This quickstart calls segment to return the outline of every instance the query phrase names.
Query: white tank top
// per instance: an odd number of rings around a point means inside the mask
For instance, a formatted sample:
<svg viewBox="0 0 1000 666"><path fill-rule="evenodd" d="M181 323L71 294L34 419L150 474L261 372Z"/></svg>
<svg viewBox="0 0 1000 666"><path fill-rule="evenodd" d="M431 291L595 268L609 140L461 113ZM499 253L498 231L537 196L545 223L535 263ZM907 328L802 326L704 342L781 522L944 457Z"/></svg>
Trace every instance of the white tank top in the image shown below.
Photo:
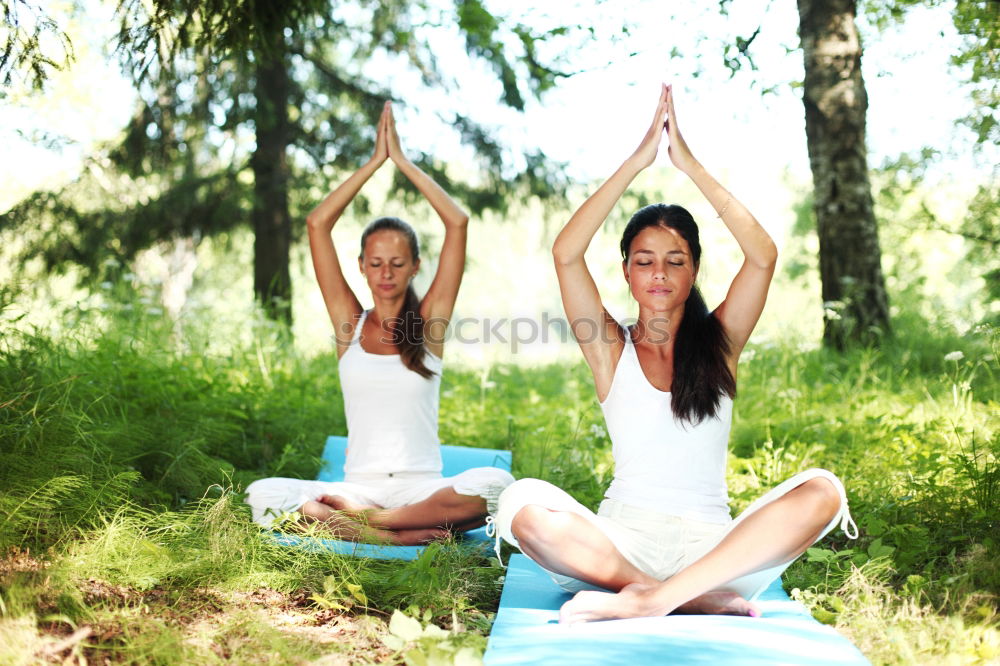
<svg viewBox="0 0 1000 666"><path fill-rule="evenodd" d="M662 513L708 522L725 523L730 520L726 482L727 449L732 417L733 401L727 394L721 397L717 414L696 424L675 419L671 409L671 393L657 390L644 375L629 331L625 328L625 346L615 372L609 394L601 404L610 437L615 465L614 479L605 497L631 505Z"/></svg>
<svg viewBox="0 0 1000 666"><path fill-rule="evenodd" d="M442 468L438 430L439 392L443 364L441 359L428 351L424 357L424 365L436 374L427 380L404 366L400 355L371 354L363 350L360 343L360 334L367 315L366 311L356 326L350 345L339 360L338 368L344 401L348 433L348 447L345 465L345 476L354 474L411 472L440 472Z"/></svg>

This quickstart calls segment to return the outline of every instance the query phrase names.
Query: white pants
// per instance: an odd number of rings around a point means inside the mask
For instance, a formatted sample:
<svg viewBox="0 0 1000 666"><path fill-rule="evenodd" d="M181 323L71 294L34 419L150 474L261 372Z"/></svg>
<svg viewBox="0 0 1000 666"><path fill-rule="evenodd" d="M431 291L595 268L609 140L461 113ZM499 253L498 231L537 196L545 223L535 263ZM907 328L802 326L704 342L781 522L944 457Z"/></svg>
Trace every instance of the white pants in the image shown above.
<svg viewBox="0 0 1000 666"><path fill-rule="evenodd" d="M352 475L344 482L329 482L275 477L258 480L248 485L246 501L251 507L254 521L267 528L284 514L297 511L308 501L314 501L324 495L338 495L352 502L386 508L396 508L420 502L443 488L452 487L458 494L483 497L487 503L487 511L492 514L496 511L498 496L515 480L506 470L493 467L472 468L453 477L443 477L437 473L408 473Z"/></svg>
<svg viewBox="0 0 1000 666"><path fill-rule="evenodd" d="M535 479L523 479L515 482L501 493L495 523L498 539L502 538L515 547L519 547L511 529L511 523L517 513L527 504L538 505L551 510L571 512L586 518L607 536L624 558L647 575L661 581L671 577L700 558L713 548L736 526L750 514L806 482L816 478L826 478L835 486L841 496L841 509L824 529L817 541L839 524L852 539L858 535L849 513L844 486L834 474L824 469L809 469L783 482L752 503L739 517L726 523L710 523L661 513L624 504L615 500L604 499L596 515L564 491L547 482ZM777 566L743 576L728 583L722 588L735 591L747 600L753 600L781 575L791 561ZM554 572L549 572L554 581L569 592L598 588L585 582ZM847 532L848 526L853 526L854 536Z"/></svg>

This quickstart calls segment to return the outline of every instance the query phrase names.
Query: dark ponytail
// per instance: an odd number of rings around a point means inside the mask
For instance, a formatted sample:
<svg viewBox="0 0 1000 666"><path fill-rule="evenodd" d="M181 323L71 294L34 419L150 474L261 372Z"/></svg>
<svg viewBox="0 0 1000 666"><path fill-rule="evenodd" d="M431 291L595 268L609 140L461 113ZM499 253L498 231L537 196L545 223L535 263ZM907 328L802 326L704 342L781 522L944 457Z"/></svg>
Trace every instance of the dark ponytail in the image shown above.
<svg viewBox="0 0 1000 666"><path fill-rule="evenodd" d="M412 285L407 285L402 309L393 331L393 342L400 353L401 359L405 367L425 378L429 378L436 374L424 365L426 351L424 347L423 320L420 314L420 301ZM373 233L381 231L393 231L403 234L409 244L414 262L419 261L419 246L416 233L409 224L396 217L381 217L370 223L363 232L361 238L361 257L363 258L367 238Z"/></svg>
<svg viewBox="0 0 1000 666"><path fill-rule="evenodd" d="M736 392L735 380L726 361L731 348L728 338L721 324L714 314L708 311L707 306L697 287L693 286L685 304L684 315L677 333L674 349L674 371L672 389L672 410L676 418L696 423L707 417L716 416L722 394L735 398Z"/></svg>
<svg viewBox="0 0 1000 666"><path fill-rule="evenodd" d="M696 423L717 413L722 395L736 396L735 379L726 362L732 346L720 322L708 308L697 287L693 285L684 307L684 313L674 341L674 363L671 402L672 411L676 419ZM700 264L701 250L697 224L687 210L677 205L653 204L636 211L626 226L620 244L623 259L627 261L631 243L642 229L653 226L675 229L688 243L695 268Z"/></svg>

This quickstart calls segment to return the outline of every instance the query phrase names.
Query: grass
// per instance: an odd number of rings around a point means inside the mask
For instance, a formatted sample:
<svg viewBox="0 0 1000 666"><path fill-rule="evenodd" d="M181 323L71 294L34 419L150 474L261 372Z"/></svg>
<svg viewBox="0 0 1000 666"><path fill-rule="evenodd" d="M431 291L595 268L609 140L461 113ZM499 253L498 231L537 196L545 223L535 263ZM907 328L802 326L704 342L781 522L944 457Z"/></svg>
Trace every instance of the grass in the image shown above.
<svg viewBox="0 0 1000 666"><path fill-rule="evenodd" d="M121 309L109 313L67 312L62 335L21 332L12 321L0 322L0 662L13 664L85 659L90 663L351 663L475 659L482 651L498 598L502 573L495 562L443 543L411 563L373 562L279 547L260 536L239 493L252 479L274 475L314 477L325 434L345 431L333 354L305 357L270 327L258 326L251 343L209 353L200 333L182 337L157 318ZM875 663L987 663L1000 659L1000 529L1000 439L998 435L997 332L985 329L963 337L943 329L929 335L922 321L900 316L895 339L882 350L858 350L842 355L789 343L749 349L742 363L728 474L734 509L739 510L768 487L808 466L825 466L843 477L862 537L851 542L838 532L805 554L786 574L786 586L822 619L850 636ZM500 364L484 369L447 369L443 381L441 438L448 443L514 450L514 475L549 479L594 508L613 473L610 445L586 368L578 363L531 368Z"/></svg>

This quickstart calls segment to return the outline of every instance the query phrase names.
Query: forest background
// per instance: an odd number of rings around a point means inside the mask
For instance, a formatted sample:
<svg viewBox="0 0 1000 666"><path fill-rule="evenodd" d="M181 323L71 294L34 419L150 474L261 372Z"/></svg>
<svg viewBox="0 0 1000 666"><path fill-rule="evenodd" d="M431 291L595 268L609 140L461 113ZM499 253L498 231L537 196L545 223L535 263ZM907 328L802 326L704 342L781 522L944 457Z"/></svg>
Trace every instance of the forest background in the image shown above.
<svg viewBox="0 0 1000 666"><path fill-rule="evenodd" d="M868 109L868 178L889 326L867 326L859 339L829 334L852 316L850 298L826 299L803 106L804 76L798 29L808 3L734 1L665 12L658 2L574 2L543 10L528 3L302 3L304 16L284 16L288 107L287 187L287 281L260 278L260 185L271 161L253 158L264 142L259 82L276 46L248 38L262 31L252 23L175 52L143 43L143 3L5 3L6 39L41 27L36 51L51 61L4 59L0 126L7 159L0 194L0 548L0 657L18 664L66 658L117 661L236 660L476 660L498 596L498 564L445 545L413 564L379 564L284 550L260 539L239 502L241 487L264 475L314 477L323 438L345 430L327 319L311 273L302 222L307 211L370 150L376 106L388 94L396 101L403 144L476 214L444 380L441 432L443 442L514 450L515 474L550 479L594 506L611 476L610 446L579 351L565 333L549 252L553 237L575 206L628 154L642 133L660 79L675 83L680 123L695 153L757 216L777 240L782 255L767 309L743 361L729 466L734 510L799 468L820 464L845 478L862 539L832 538L791 568L785 583L823 619L851 636L874 662L990 662L1000 657L998 626L1000 466L997 429L998 21L994 2L866 3L858 11ZM587 256L615 316L632 314L614 250L625 218L644 202L666 200L687 205L702 224L706 258L700 278L709 303L722 299L739 250L691 185L662 160L638 180ZM399 214L418 227L426 256L417 291L427 285L441 233L432 212L385 168L333 233L343 264L351 267L361 227L377 213Z"/></svg>

